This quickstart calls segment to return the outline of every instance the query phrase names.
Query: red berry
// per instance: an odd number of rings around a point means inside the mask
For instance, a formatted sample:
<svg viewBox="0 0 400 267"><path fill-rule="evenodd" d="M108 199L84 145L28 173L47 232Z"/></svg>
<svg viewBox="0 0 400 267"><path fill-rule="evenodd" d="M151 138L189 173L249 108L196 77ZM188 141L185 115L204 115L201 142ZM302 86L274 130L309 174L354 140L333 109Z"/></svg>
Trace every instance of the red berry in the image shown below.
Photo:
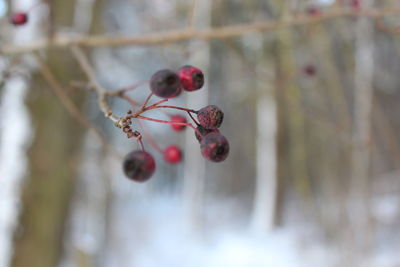
<svg viewBox="0 0 400 267"><path fill-rule="evenodd" d="M163 154L164 156L164 160L167 162L174 164L181 162L182 158L182 153L181 149L177 146L173 145L170 145L165 149Z"/></svg>
<svg viewBox="0 0 400 267"><path fill-rule="evenodd" d="M28 19L28 17L27 13L19 12L11 15L10 20L11 23L17 26L23 25L27 23Z"/></svg>
<svg viewBox="0 0 400 267"><path fill-rule="evenodd" d="M195 67L188 65L181 67L179 71L178 70L178 75L183 89L187 91L194 91L200 89L204 84L204 76L203 72L199 69Z"/></svg>
<svg viewBox="0 0 400 267"><path fill-rule="evenodd" d="M205 137L207 134L212 133L219 133L219 130L217 129L208 129L200 125L198 125L197 130L202 134L200 135L196 130L195 132L195 136L198 141L201 142L204 136Z"/></svg>
<svg viewBox="0 0 400 267"><path fill-rule="evenodd" d="M197 117L199 121L200 124L204 127L208 129L215 129L220 127L223 121L224 114L217 106L213 105L209 105L201 109L197 112Z"/></svg>
<svg viewBox="0 0 400 267"><path fill-rule="evenodd" d="M130 179L137 182L143 182L147 180L151 177L154 172L155 168L155 162L153 156L147 152L139 150L128 153L125 157L123 163L123 170L126 176Z"/></svg>
<svg viewBox="0 0 400 267"><path fill-rule="evenodd" d="M320 9L315 7L312 7L308 9L307 12L310 16L316 16L321 15L321 11Z"/></svg>
<svg viewBox="0 0 400 267"><path fill-rule="evenodd" d="M150 80L150 88L154 95L165 98L169 98L174 97L180 94L181 92L181 88L180 81L178 75L174 72L170 70L166 69L158 71L154 74L153 75Z"/></svg>
<svg viewBox="0 0 400 267"><path fill-rule="evenodd" d="M317 70L316 69L314 65L306 65L303 69L304 74L306 74L308 76L313 76L315 75Z"/></svg>
<svg viewBox="0 0 400 267"><path fill-rule="evenodd" d="M185 117L181 115L177 114L173 115L171 115L171 120L172 122L183 123L187 123L187 121ZM178 132L183 130L187 126L183 125L171 124L171 126L173 130Z"/></svg>
<svg viewBox="0 0 400 267"><path fill-rule="evenodd" d="M361 0L351 0L350 4L352 8L359 9L361 8Z"/></svg>
<svg viewBox="0 0 400 267"><path fill-rule="evenodd" d="M224 161L227 157L229 153L229 144L226 138L222 135L218 133L209 133L209 134L205 136L201 142L200 146L201 148L201 152L204 158L214 162L219 162Z"/></svg>

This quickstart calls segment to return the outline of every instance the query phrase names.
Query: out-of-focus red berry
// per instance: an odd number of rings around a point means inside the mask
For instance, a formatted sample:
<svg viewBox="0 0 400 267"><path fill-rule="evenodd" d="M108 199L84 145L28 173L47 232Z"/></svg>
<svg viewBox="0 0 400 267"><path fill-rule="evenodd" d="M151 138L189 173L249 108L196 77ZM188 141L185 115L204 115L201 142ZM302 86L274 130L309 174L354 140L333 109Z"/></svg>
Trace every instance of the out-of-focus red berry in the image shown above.
<svg viewBox="0 0 400 267"><path fill-rule="evenodd" d="M350 5L352 8L359 9L361 8L361 0L351 0L350 3Z"/></svg>
<svg viewBox="0 0 400 267"><path fill-rule="evenodd" d="M317 16L322 14L321 10L319 8L315 7L311 7L307 9L307 14L311 16Z"/></svg>
<svg viewBox="0 0 400 267"><path fill-rule="evenodd" d="M26 24L28 20L28 16L27 14L22 12L18 12L11 15L10 20L11 23L16 26L20 26Z"/></svg>
<svg viewBox="0 0 400 267"><path fill-rule="evenodd" d="M305 66L304 65L303 72L304 74L308 76L313 76L315 75L317 71L315 66L310 64Z"/></svg>
<svg viewBox="0 0 400 267"><path fill-rule="evenodd" d="M186 123L187 121L185 117L181 115L177 114L170 116L172 122L182 123ZM171 127L173 130L178 132L184 130L186 126L184 125L171 124Z"/></svg>
<svg viewBox="0 0 400 267"><path fill-rule="evenodd" d="M174 164L181 162L182 158L182 152L180 148L178 146L174 145L170 145L165 149L163 154L164 156L164 160L169 163Z"/></svg>
<svg viewBox="0 0 400 267"><path fill-rule="evenodd" d="M195 67L188 65L181 67L178 72L178 75L183 89L187 91L194 91L200 89L204 84L204 76L203 72L199 69Z"/></svg>

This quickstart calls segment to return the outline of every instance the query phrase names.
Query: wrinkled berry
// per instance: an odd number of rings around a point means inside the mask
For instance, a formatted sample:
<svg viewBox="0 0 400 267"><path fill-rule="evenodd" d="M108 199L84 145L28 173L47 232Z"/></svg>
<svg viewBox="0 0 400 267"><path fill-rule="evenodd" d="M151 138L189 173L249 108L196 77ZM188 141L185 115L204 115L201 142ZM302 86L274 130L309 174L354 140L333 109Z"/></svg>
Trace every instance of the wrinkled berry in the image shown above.
<svg viewBox="0 0 400 267"><path fill-rule="evenodd" d="M150 80L150 88L154 95L164 98L169 98L177 96L181 93L181 89L180 82L178 75L174 72L170 70L166 69L158 71L154 74L153 75Z"/></svg>
<svg viewBox="0 0 400 267"><path fill-rule="evenodd" d="M209 133L209 134L205 136L201 142L200 146L201 148L201 152L204 158L214 162L219 162L224 161L227 157L229 153L229 144L226 138L222 135L218 133Z"/></svg>
<svg viewBox="0 0 400 267"><path fill-rule="evenodd" d="M217 106L213 105L209 105L201 109L197 112L197 117L199 121L200 124L204 127L208 129L215 129L220 127L223 121L224 114Z"/></svg>
<svg viewBox="0 0 400 267"><path fill-rule="evenodd" d="M11 15L10 20L12 24L18 26L26 24L28 20L28 16L27 14L22 12L18 12Z"/></svg>
<svg viewBox="0 0 400 267"><path fill-rule="evenodd" d="M126 176L130 179L137 182L143 182L147 180L151 177L154 172L155 168L155 162L153 156L147 152L139 150L128 153L125 157L123 163L123 170Z"/></svg>
<svg viewBox="0 0 400 267"><path fill-rule="evenodd" d="M178 75L183 89L187 91L194 91L199 89L203 87L204 83L204 76L203 72L199 69L195 67L188 65L181 67L179 71L178 70Z"/></svg>
<svg viewBox="0 0 400 267"><path fill-rule="evenodd" d="M197 129L202 135L198 135L200 134L196 131L195 132L195 136L198 141L201 142L202 140L207 134L212 133L219 133L219 130L217 129L208 129L200 125L199 126L198 124Z"/></svg>
<svg viewBox="0 0 400 267"><path fill-rule="evenodd" d="M175 164L181 162L182 158L182 153L181 149L177 146L173 145L170 145L165 149L163 154L164 158L165 161L170 163Z"/></svg>
<svg viewBox="0 0 400 267"><path fill-rule="evenodd" d="M170 116L172 122L183 123L187 123L187 121L185 117L181 115L177 114L173 115ZM178 132L183 130L187 126L183 125L171 124L171 126L173 130Z"/></svg>

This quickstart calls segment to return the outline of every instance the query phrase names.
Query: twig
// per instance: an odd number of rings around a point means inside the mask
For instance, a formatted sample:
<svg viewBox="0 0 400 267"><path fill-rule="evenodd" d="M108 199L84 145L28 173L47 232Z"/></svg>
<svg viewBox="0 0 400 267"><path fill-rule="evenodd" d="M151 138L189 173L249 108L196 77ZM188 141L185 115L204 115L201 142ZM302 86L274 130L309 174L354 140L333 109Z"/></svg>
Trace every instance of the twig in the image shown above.
<svg viewBox="0 0 400 267"><path fill-rule="evenodd" d="M39 55L36 55L39 65L39 69L41 73L44 78L48 83L53 91L65 108L70 114L76 120L98 139L107 150L118 158L122 158L116 150L110 145L97 128L88 121L81 113L79 109L69 97L62 86L51 71L47 65L42 59Z"/></svg>
<svg viewBox="0 0 400 267"><path fill-rule="evenodd" d="M189 30L191 28L193 28L195 21L196 16L196 12L198 5L198 0L192 0L192 5L190 14L188 24L187 28L188 26Z"/></svg>
<svg viewBox="0 0 400 267"><path fill-rule="evenodd" d="M90 83L93 87L93 89L97 92L98 96L98 103L100 110L104 113L105 117L109 118L115 123L117 127L122 127L119 122L120 122L120 118L114 115L111 108L107 103L106 98L107 90L102 87L98 82L95 76L95 73L82 49L76 46L72 46L71 51L74 56L77 60L81 68L86 75Z"/></svg>
<svg viewBox="0 0 400 267"><path fill-rule="evenodd" d="M111 91L107 91L106 94L108 96L119 96L123 95L129 91L133 90L149 82L150 81L146 80L137 83L131 86L117 90Z"/></svg>
<svg viewBox="0 0 400 267"><path fill-rule="evenodd" d="M19 46L11 45L5 45L0 50L0 54L8 55L32 52L54 47L68 47L73 46L96 47L138 46L159 45L195 39L204 39L202 40L232 38L252 33L273 31L288 27L312 24L335 18L348 16L377 18L387 15L393 15L400 14L400 8L367 9L357 10L345 8L339 8L317 16L311 16L304 14L299 15L277 22L262 22L220 27L202 30L189 28L178 30L148 34L137 36L84 36L72 37L69 35L63 35L59 34L54 36L51 41L47 40L40 40L24 45Z"/></svg>

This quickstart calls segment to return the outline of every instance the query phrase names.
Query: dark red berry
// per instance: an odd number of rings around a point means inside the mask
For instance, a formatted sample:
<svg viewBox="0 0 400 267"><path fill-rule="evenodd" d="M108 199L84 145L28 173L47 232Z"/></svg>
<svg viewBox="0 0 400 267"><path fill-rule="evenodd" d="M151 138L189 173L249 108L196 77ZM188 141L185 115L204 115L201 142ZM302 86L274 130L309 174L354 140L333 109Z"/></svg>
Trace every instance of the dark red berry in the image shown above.
<svg viewBox="0 0 400 267"><path fill-rule="evenodd" d="M313 76L315 75L317 70L316 69L314 65L306 65L303 69L304 74L308 76Z"/></svg>
<svg viewBox="0 0 400 267"><path fill-rule="evenodd" d="M123 163L123 170L126 176L130 179L137 182L143 182L147 180L151 177L154 172L155 168L155 162L153 156L147 152L139 150L128 153L125 157Z"/></svg>
<svg viewBox="0 0 400 267"><path fill-rule="evenodd" d="M172 122L183 123L187 123L187 121L185 117L181 115L177 114L173 115L170 116ZM187 126L183 125L171 124L171 126L173 130L178 132L183 130Z"/></svg>
<svg viewBox="0 0 400 267"><path fill-rule="evenodd" d="M195 133L196 139L200 142L202 141L203 137L205 137L207 134L212 133L219 133L219 130L217 129L208 129L200 125L198 125L197 130L202 134L200 135L196 130Z"/></svg>
<svg viewBox="0 0 400 267"><path fill-rule="evenodd" d="M170 163L175 164L181 162L182 158L182 153L181 149L177 146L173 145L170 145L165 149L163 154L164 158L165 161Z"/></svg>
<svg viewBox="0 0 400 267"><path fill-rule="evenodd" d="M200 124L204 127L208 129L215 129L220 127L223 121L224 114L217 106L213 105L209 105L201 109L197 112L197 117L199 121Z"/></svg>
<svg viewBox="0 0 400 267"><path fill-rule="evenodd" d="M203 87L204 83L204 76L203 72L199 69L195 67L188 65L184 65L186 66L181 67L179 71L178 70L178 75L183 89L187 91L194 91L199 89Z"/></svg>
<svg viewBox="0 0 400 267"><path fill-rule="evenodd" d="M201 152L204 158L214 162L219 162L224 161L227 157L229 153L229 144L226 138L222 135L218 133L209 133L209 134L205 136L201 142L200 146L201 148Z"/></svg>
<svg viewBox="0 0 400 267"><path fill-rule="evenodd" d="M150 88L154 95L164 98L169 98L174 97L180 94L181 90L180 80L179 79L178 75L174 72L170 70L166 69L158 71L154 74L153 75L150 80Z"/></svg>
<svg viewBox="0 0 400 267"><path fill-rule="evenodd" d="M28 19L28 17L27 13L19 12L11 15L10 19L11 23L17 26L23 25L27 23Z"/></svg>

